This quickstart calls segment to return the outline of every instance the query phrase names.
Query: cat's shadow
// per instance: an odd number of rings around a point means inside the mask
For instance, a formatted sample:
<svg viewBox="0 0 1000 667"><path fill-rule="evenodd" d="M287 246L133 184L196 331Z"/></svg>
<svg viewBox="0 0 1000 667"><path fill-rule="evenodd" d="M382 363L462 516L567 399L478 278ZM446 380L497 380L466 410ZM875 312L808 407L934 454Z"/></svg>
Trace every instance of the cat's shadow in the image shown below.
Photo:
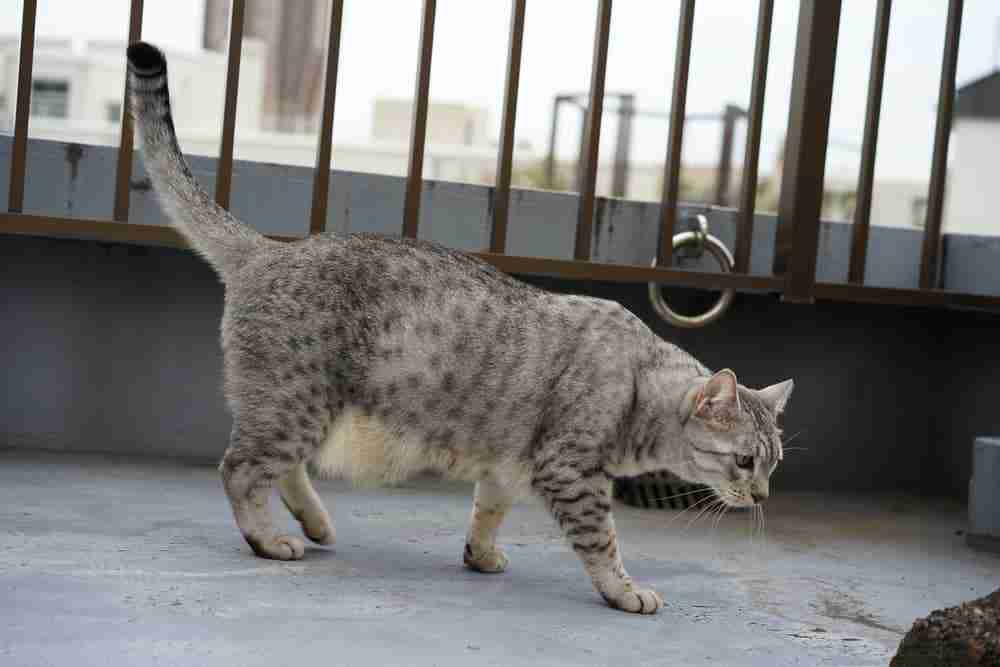
<svg viewBox="0 0 1000 667"><path fill-rule="evenodd" d="M528 552L523 549L505 549L511 559L511 565L502 573L486 574L470 570L461 563L461 550L449 541L447 552L439 542L430 547L419 543L381 541L367 548L363 543L329 546L307 545L304 559L295 563L306 566L303 575L334 579L350 577L408 587L431 587L440 603L447 604L457 596L472 593L488 595L493 609L509 608L513 612L527 607L542 613L558 613L573 605L591 615L599 622L612 612L594 591L572 554L558 555L546 550L545 554ZM420 598L425 604L433 600L432 596L425 594Z"/></svg>

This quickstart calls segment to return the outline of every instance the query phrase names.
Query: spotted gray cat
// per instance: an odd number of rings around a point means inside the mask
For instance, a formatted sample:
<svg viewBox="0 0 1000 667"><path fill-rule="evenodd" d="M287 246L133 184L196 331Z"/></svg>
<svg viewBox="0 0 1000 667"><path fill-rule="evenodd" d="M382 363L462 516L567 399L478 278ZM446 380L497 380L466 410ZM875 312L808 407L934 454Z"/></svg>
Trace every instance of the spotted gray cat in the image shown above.
<svg viewBox="0 0 1000 667"><path fill-rule="evenodd" d="M390 482L427 468L477 483L463 562L475 571L501 572L509 561L496 545L496 533L515 496L529 490L543 500L608 605L631 612L654 613L663 605L659 594L634 584L622 565L611 510L611 478L662 469L711 486L721 501L731 506L749 506L767 497L769 476L783 456L777 420L793 388L790 380L757 391L741 386L730 370L712 373L679 348L661 340L636 317L614 301L548 293L515 280L476 258L432 243L367 235L324 234L289 243L268 240L218 207L196 183L179 150L170 113L165 58L154 46L139 42L128 49L131 104L151 180L174 225L219 273L226 291L222 330L226 394L233 418L231 438L219 469L240 530L257 556L279 559L302 559L305 546L300 538L275 532L268 500L274 485L309 539L325 545L334 542L334 525L308 478L306 463L364 482Z"/></svg>

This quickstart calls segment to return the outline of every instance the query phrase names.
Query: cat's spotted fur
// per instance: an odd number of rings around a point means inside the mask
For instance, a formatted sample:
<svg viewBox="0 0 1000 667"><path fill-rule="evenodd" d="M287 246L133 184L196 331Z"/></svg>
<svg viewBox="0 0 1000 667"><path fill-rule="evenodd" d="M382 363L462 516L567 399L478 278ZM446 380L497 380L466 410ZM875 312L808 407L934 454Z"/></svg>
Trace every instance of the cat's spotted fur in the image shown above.
<svg viewBox="0 0 1000 667"><path fill-rule="evenodd" d="M782 455L776 420L791 390L790 381L757 392L737 385L732 372L711 373L680 349L659 339L637 318L615 302L545 292L526 285L465 254L430 243L363 235L320 235L289 244L268 240L217 207L195 182L180 153L170 116L165 59L155 47L141 43L129 47L131 104L151 179L174 224L218 272L227 289L222 329L226 394L234 419L231 440L219 469L239 528L256 555L280 559L301 559L305 547L299 537L277 534L272 524L268 498L274 485L310 540L333 543L334 525L309 481L305 466L310 461L363 481L392 481L429 466L451 476L478 482L463 561L473 570L499 572L508 559L496 546L496 532L515 495L529 489L544 500L601 594L612 607L652 614L663 605L657 593L634 585L622 565L611 512L610 477L666 468L687 479L711 485L725 503L746 506L767 495L767 478Z"/></svg>

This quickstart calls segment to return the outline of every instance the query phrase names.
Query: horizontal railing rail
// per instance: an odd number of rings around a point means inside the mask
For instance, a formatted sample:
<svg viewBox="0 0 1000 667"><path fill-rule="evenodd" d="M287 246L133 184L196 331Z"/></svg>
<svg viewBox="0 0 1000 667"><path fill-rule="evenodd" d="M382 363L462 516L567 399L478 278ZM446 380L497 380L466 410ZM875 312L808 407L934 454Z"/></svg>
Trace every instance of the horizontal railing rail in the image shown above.
<svg viewBox="0 0 1000 667"><path fill-rule="evenodd" d="M877 1L857 200L848 273L844 283L816 282L825 161L842 0L800 0L792 85L780 194L772 276L749 274L762 125L774 0L759 0L750 94L747 106L747 134L736 222L735 264L732 273L671 269L674 232L678 222L679 181L696 0L680 1L663 186L658 218L659 240L648 256L657 266L613 264L593 261L597 169L613 0L598 0L581 159L576 228L571 260L506 254L510 212L512 162L524 28L531 19L528 0L512 0L495 182L492 192L489 241L478 256L507 272L579 279L662 283L709 289L764 290L798 302L824 300L998 309L1000 297L940 290L941 228L963 0L949 0L940 78L936 125L918 289L884 288L864 284L871 209L874 168L892 1ZM112 212L107 221L26 214L24 204L32 73L38 0L24 0L7 213L0 213L0 232L44 235L184 247L184 240L170 228L129 221L129 198L132 190L133 128L127 113L123 114ZM419 237L424 155L437 0L423 0L406 186L400 218L400 235L413 238ZM308 227L310 235L326 230L341 27L346 0L331 0L322 107ZM245 0L232 0L224 107L215 188L215 201L228 209L232 190L234 140ZM129 41L141 38L143 0L130 0Z"/></svg>

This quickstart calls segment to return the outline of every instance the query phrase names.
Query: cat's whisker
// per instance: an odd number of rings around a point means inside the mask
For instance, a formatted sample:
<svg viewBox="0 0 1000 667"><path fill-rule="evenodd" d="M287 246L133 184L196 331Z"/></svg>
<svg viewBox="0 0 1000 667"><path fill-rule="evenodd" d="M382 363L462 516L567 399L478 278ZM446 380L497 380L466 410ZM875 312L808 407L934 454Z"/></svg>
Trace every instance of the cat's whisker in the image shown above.
<svg viewBox="0 0 1000 667"><path fill-rule="evenodd" d="M712 500L715 496L709 495L686 508L670 519L667 524L668 528L671 525L687 513Z"/></svg>
<svg viewBox="0 0 1000 667"><path fill-rule="evenodd" d="M713 529L717 530L720 523L722 519L730 507L724 503L722 503L720 508L716 514L713 525Z"/></svg>
<svg viewBox="0 0 1000 667"><path fill-rule="evenodd" d="M652 502L665 501L696 494L707 493L711 493L705 489L701 489L697 489L668 496L656 498L651 499Z"/></svg>
<svg viewBox="0 0 1000 667"><path fill-rule="evenodd" d="M722 504L722 501L716 498L715 501L705 507L685 526L684 531L686 531L692 527L696 522L704 516L710 511L717 507L717 504Z"/></svg>
<svg viewBox="0 0 1000 667"><path fill-rule="evenodd" d="M789 444L806 431L803 429L797 432L782 443L783 449L785 445Z"/></svg>

